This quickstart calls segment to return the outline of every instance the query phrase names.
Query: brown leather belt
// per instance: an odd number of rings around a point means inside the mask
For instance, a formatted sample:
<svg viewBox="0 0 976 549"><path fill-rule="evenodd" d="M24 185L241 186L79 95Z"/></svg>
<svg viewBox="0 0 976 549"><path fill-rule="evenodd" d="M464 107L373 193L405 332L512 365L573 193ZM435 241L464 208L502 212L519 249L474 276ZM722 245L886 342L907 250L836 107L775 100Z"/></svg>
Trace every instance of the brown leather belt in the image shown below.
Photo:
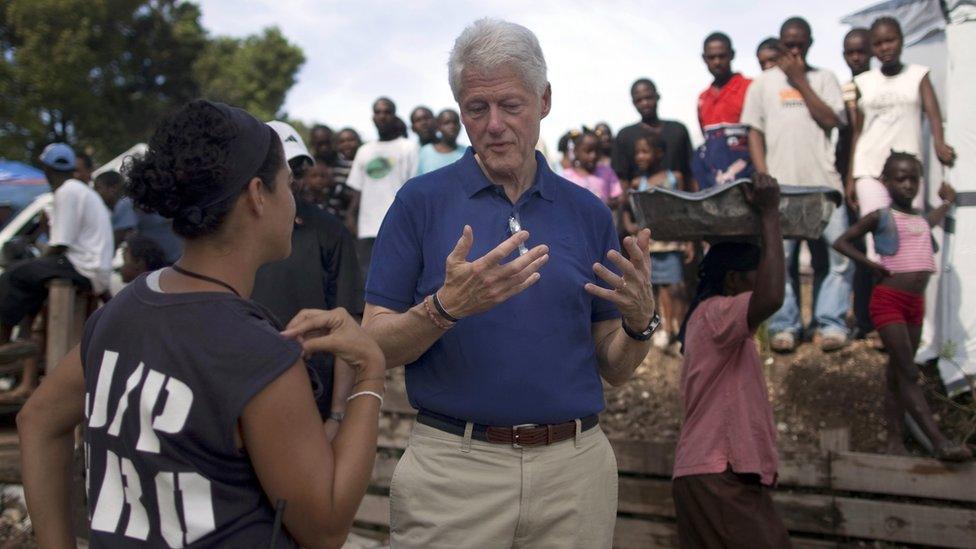
<svg viewBox="0 0 976 549"><path fill-rule="evenodd" d="M472 439L499 444L509 444L516 448L544 446L573 438L576 433L576 421L555 424L530 424L502 427L473 424ZM465 427L467 422L448 416L425 410L420 410L417 417L419 423L459 436L464 436ZM597 426L599 422L597 414L581 418L581 430L585 431Z"/></svg>

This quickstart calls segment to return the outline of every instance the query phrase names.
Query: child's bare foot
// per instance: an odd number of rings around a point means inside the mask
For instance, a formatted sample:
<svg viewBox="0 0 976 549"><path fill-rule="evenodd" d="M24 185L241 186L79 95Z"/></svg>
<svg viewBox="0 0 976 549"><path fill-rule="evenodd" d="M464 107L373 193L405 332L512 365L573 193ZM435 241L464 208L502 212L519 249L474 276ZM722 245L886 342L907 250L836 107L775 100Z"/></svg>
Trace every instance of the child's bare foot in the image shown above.
<svg viewBox="0 0 976 549"><path fill-rule="evenodd" d="M935 453L936 458L943 461L956 462L966 461L973 458L973 452L965 445L947 441L936 448Z"/></svg>
<svg viewBox="0 0 976 549"><path fill-rule="evenodd" d="M886 350L884 344L879 335L877 331L873 331L865 336L865 338L873 349L880 351Z"/></svg>

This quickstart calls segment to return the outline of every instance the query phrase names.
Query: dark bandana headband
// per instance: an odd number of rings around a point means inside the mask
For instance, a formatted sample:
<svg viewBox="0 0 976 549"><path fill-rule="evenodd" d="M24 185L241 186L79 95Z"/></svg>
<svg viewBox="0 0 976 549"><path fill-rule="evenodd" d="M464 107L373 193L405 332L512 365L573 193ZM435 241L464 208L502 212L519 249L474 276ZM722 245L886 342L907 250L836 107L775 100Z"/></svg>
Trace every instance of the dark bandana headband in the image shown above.
<svg viewBox="0 0 976 549"><path fill-rule="evenodd" d="M247 182L254 176L265 160L273 130L269 126L255 118L245 110L222 103L207 101L210 105L221 112L229 121L234 128L236 134L227 144L227 161L228 171L214 186L213 194L201 201L200 209L205 209L215 205L239 193Z"/></svg>

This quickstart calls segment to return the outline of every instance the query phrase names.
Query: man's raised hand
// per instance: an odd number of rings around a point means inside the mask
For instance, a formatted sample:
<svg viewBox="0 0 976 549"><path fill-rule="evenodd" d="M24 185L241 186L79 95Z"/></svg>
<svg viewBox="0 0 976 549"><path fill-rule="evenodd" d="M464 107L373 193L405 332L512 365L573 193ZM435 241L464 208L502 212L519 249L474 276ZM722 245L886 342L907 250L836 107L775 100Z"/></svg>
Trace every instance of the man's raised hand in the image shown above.
<svg viewBox="0 0 976 549"><path fill-rule="evenodd" d="M483 312L521 292L539 280L539 270L549 259L549 248L545 245L536 246L524 254L505 264L500 263L528 240L528 231L520 231L511 236L485 255L470 263L467 258L474 243L473 229L466 224L454 250L446 258L445 283L437 293L438 299L446 311L455 318L462 318Z"/></svg>
<svg viewBox="0 0 976 549"><path fill-rule="evenodd" d="M628 255L627 259L619 252L612 250L607 254L607 258L616 265L622 275L618 275L600 263L594 263L593 271L612 288L608 289L588 282L584 287L588 293L614 303L620 311L627 326L636 332L641 332L647 328L654 314L656 305L650 279L651 270L650 259L650 229L642 229L637 236L627 236L622 243Z"/></svg>

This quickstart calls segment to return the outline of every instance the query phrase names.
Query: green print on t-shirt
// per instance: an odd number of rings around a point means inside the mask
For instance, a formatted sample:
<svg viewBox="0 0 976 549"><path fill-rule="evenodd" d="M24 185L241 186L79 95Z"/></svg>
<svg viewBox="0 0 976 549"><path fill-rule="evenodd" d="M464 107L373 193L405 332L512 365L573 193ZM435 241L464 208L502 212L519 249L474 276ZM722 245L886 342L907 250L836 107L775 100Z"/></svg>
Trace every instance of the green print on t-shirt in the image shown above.
<svg viewBox="0 0 976 549"><path fill-rule="evenodd" d="M365 167L366 174L372 179L377 180L385 178L392 171L393 165L392 161L390 159L383 157L376 157L368 162Z"/></svg>

